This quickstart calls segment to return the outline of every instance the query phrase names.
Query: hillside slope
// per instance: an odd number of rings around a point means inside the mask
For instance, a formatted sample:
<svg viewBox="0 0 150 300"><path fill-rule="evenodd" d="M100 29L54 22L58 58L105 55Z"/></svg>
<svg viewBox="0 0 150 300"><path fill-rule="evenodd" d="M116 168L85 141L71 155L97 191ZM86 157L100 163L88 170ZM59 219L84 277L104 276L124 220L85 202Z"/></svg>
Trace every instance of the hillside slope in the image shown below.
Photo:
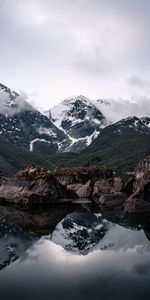
<svg viewBox="0 0 150 300"><path fill-rule="evenodd" d="M83 166L94 165L102 165L111 166L119 173L128 171L132 171L139 161L143 159L146 155L150 154L150 118L143 118L132 117L125 119L104 128L96 139L92 142L90 146L85 149L79 154L67 153L59 155L51 156L50 159L52 161L59 167L85 165Z"/></svg>
<svg viewBox="0 0 150 300"><path fill-rule="evenodd" d="M24 149L21 149L17 147L14 145L10 144L7 142L0 140L0 169L1 175L10 176L14 174L19 170L24 168L28 165L33 164L49 168L51 168L51 166L49 162L44 158L41 156L34 153L30 153L30 152Z"/></svg>
<svg viewBox="0 0 150 300"><path fill-rule="evenodd" d="M58 129L46 116L42 114L15 92L10 89L4 85L0 84L0 138L18 146L23 147L31 151L35 151L40 152L44 154L53 153L57 152L60 144L68 139L64 132Z"/></svg>

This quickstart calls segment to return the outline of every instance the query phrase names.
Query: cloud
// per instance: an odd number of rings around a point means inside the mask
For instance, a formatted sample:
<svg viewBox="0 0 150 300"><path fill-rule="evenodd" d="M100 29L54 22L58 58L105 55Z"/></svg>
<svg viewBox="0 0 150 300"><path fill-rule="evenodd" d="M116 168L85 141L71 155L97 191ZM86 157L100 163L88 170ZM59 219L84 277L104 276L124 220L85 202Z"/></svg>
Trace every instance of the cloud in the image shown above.
<svg viewBox="0 0 150 300"><path fill-rule="evenodd" d="M131 100L119 99L113 99L109 100L110 104L111 105L106 105L96 104L102 112L107 118L109 120L113 122L116 122L122 119L126 118L130 116L145 117L150 117L150 98L144 97L136 97Z"/></svg>
<svg viewBox="0 0 150 300"><path fill-rule="evenodd" d="M134 0L130 1L118 0L49 0L6 0L1 2L0 18L1 22L0 31L1 40L0 71L0 81L3 82L11 88L18 90L22 89L30 93L35 93L39 95L37 99L37 105L41 107L41 100L43 107L47 108L59 102L59 99L74 94L84 94L95 97L111 96L127 97L131 98L135 92L136 87L136 95L139 96L139 90L143 90L144 95L148 96L149 91L145 82L145 71L149 74L150 65L149 58L150 38L149 34L150 20L150 1L146 0Z"/></svg>
<svg viewBox="0 0 150 300"><path fill-rule="evenodd" d="M13 98L11 98L9 93L4 91L0 91L0 113L3 114L10 116L11 116L18 113L23 111L34 110L33 106L28 102L25 100L27 99L22 96L19 96L19 95Z"/></svg>
<svg viewBox="0 0 150 300"><path fill-rule="evenodd" d="M129 77L128 76L127 83L127 84L131 85L129 86L137 87L141 89L142 87L142 89L144 88L148 88L149 86L149 85L146 79L145 80L139 76L137 75L133 75Z"/></svg>

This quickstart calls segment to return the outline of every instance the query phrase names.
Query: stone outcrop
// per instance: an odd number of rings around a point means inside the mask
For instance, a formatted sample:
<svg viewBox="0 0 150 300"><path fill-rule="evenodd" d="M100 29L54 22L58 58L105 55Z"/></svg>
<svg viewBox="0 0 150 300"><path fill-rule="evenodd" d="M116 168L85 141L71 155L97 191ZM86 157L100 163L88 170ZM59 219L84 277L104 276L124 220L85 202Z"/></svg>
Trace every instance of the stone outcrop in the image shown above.
<svg viewBox="0 0 150 300"><path fill-rule="evenodd" d="M101 180L99 179L98 181L94 182L93 186L93 190L92 195L94 199L98 199L100 195L112 193L114 192L113 186L114 184L114 179L112 178L108 179L101 179Z"/></svg>
<svg viewBox="0 0 150 300"><path fill-rule="evenodd" d="M150 213L150 203L146 201L136 198L132 198L134 199L128 199L125 203L125 207L124 211L129 214L137 214Z"/></svg>
<svg viewBox="0 0 150 300"><path fill-rule="evenodd" d="M124 182L121 177L115 177L112 169L107 168L103 167L98 167L95 166L91 167L68 168L57 170L54 174L59 181L69 189L75 192L81 198L91 198L99 204L101 208L108 208L115 207L119 206L124 203L127 198L127 194L121 193L121 189L125 186Z"/></svg>
<svg viewBox="0 0 150 300"><path fill-rule="evenodd" d="M66 168L65 169L57 170L54 174L59 181L61 183L66 186L68 190L70 190L75 191L80 198L87 198L98 199L101 194L106 193L113 192L114 190L114 174L113 170L109 168L92 166L90 167Z"/></svg>
<svg viewBox="0 0 150 300"><path fill-rule="evenodd" d="M71 184L67 186L67 189L76 192L76 193L79 197L80 198L91 198L92 194L92 188L93 184L92 184L91 180L89 180L84 184L79 183L75 184Z"/></svg>
<svg viewBox="0 0 150 300"><path fill-rule="evenodd" d="M127 195L123 193L119 192L118 193L112 194L107 194L101 195L98 201L98 203L101 209L104 210L106 209L109 210L115 209L116 207L120 207L120 209L126 200L127 199Z"/></svg>
<svg viewBox="0 0 150 300"><path fill-rule="evenodd" d="M12 203L24 205L44 205L52 203L56 203L63 199L74 199L78 196L72 191L67 190L48 170L40 167L29 166L25 170L19 171L16 175L11 178L6 178L2 177L0 183L0 203Z"/></svg>
<svg viewBox="0 0 150 300"><path fill-rule="evenodd" d="M111 168L101 167L92 166L88 167L82 167L66 168L55 171L53 174L59 181L62 184L66 186L72 184L77 184L79 183L84 185L86 182L90 180L94 182L101 179L106 179L113 178L114 176L113 170Z"/></svg>
<svg viewBox="0 0 150 300"><path fill-rule="evenodd" d="M127 194L121 192L122 188L125 187L125 181L120 177L116 177L112 169L103 167L98 167L95 166L91 167L69 168L57 170L54 174L59 181L63 184L67 186L67 188L77 193L80 198L91 198L99 204L101 208L108 208L115 207L119 206L124 203L127 198Z"/></svg>
<svg viewBox="0 0 150 300"><path fill-rule="evenodd" d="M148 156L142 161L141 161L135 170L135 180L133 184L133 190L131 195L130 195L125 203L125 212L132 214L150 212L150 156Z"/></svg>
<svg viewBox="0 0 150 300"><path fill-rule="evenodd" d="M44 205L69 201L79 198L87 198L92 200L98 204L101 210L107 209L109 210L119 208L130 214L134 214L150 212L150 156L147 156L137 167L134 173L126 175L122 177L116 177L112 169L101 167L90 167L68 168L55 171L53 174L49 171L43 168L31 166L19 172L11 178L0 177L0 203L12 203L30 206L35 205Z"/></svg>

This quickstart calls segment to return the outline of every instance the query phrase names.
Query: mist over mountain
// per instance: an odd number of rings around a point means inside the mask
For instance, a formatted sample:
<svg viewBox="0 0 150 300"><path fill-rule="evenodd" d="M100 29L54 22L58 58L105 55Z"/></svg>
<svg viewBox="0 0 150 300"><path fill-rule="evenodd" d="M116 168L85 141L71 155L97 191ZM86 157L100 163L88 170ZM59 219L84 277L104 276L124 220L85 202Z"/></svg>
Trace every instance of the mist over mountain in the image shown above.
<svg viewBox="0 0 150 300"><path fill-rule="evenodd" d="M87 103L89 103L97 108L105 117L108 121L113 123L125 118L132 116L136 116L140 118L145 116L149 117L150 115L150 98L142 96L129 98L130 99L124 98L111 98L113 97L107 98L97 98L99 99L86 97L83 95L78 95L76 96L69 97L64 100L62 100L55 106L50 107L50 109L46 111L47 115L49 115L49 110L54 116L54 118L58 120L57 121L58 127L60 126L59 119L62 118L63 111L66 111L67 101L68 105L76 101L78 98L83 100L84 103L85 99ZM43 109L44 113L46 112Z"/></svg>
<svg viewBox="0 0 150 300"><path fill-rule="evenodd" d="M61 157L59 162L53 156L51 163L57 166L74 165L103 163L107 165L112 165L118 168L123 164L122 158L125 157L125 164L128 159L131 167L140 159L150 152L149 138L150 134L150 118L148 102L148 98L143 99L139 99L139 102L131 102L128 100L100 99L94 100L81 95L65 99L59 104L44 113L40 112L23 97L9 88L1 84L0 87L0 139L25 149L31 152L38 152L45 156L58 155ZM68 153L78 153L77 157L70 161L70 156L62 163L63 152ZM133 156L133 152L136 157L134 164L129 158Z"/></svg>
<svg viewBox="0 0 150 300"><path fill-rule="evenodd" d="M123 98L116 99L110 98L112 99L100 100L93 100L93 101L97 108L101 110L101 112L105 115L107 119L114 123L122 119L132 116L136 116L140 118L145 116L149 117L150 115L150 98L146 97L134 97L134 98L127 100L129 99L121 99Z"/></svg>
<svg viewBox="0 0 150 300"><path fill-rule="evenodd" d="M57 128L46 116L42 114L25 100L16 93L4 85L0 85L0 138L3 139L20 147L23 147L31 151L36 151L46 153L56 152L58 149L58 143L62 141L67 138L64 133Z"/></svg>

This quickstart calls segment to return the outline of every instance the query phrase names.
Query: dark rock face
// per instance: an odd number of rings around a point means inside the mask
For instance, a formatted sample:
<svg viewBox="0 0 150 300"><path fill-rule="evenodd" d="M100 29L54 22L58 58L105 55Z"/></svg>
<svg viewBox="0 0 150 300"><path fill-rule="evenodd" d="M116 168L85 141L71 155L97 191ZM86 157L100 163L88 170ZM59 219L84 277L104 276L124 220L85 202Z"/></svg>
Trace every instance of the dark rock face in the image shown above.
<svg viewBox="0 0 150 300"><path fill-rule="evenodd" d="M72 168L59 170L54 173L58 180L63 184L69 189L75 192L81 198L90 198L96 201L99 205L101 209L111 209L115 207L120 206L124 203L127 198L127 194L120 192L123 185L123 180L119 177L115 177L112 169L103 168L97 167L81 167L79 168Z"/></svg>
<svg viewBox="0 0 150 300"><path fill-rule="evenodd" d="M133 190L132 194L129 197L125 204L125 211L132 214L149 212L150 210L150 156L148 156L142 161L141 161L135 170L135 180L133 184Z"/></svg>
<svg viewBox="0 0 150 300"><path fill-rule="evenodd" d="M119 193L111 194L107 194L101 195L98 201L98 205L99 204L101 209L104 210L106 209L109 210L113 209L117 207L122 207L122 206L126 200L127 199L127 195L123 193L119 192L121 193L117 192Z"/></svg>
<svg viewBox="0 0 150 300"><path fill-rule="evenodd" d="M53 174L62 184L66 186L70 184L75 184L77 183L84 184L89 180L93 181L93 182L97 181L101 179L109 179L114 177L114 175L113 170L109 168L92 166L90 167L83 167L67 168L58 170L53 173Z"/></svg>
<svg viewBox="0 0 150 300"><path fill-rule="evenodd" d="M119 207L127 213L132 214L150 212L150 156L147 156L144 161L139 164L135 171L135 177L134 175L127 177L115 177L113 170L103 167L87 167L69 168L57 170L53 174L49 171L43 168L31 166L22 171L19 171L16 175L11 178L6 178L1 176L0 183L0 199L1 203L14 203L28 206L37 205L41 206L54 203L59 203L63 201L71 201L71 199L84 198L89 198L95 201L99 206L101 210L118 208Z"/></svg>
<svg viewBox="0 0 150 300"><path fill-rule="evenodd" d="M113 189L114 179L112 178L108 179L100 179L94 182L93 188L93 192L92 194L93 198L97 199L98 197L99 199L100 195L112 193L115 191Z"/></svg>
<svg viewBox="0 0 150 300"><path fill-rule="evenodd" d="M84 184L79 183L68 185L67 188L68 190L72 190L72 191L76 192L77 195L81 198L91 198L92 192L92 183L90 179L89 181L88 181Z"/></svg>
<svg viewBox="0 0 150 300"><path fill-rule="evenodd" d="M67 146L62 144L59 148L59 152L68 151L79 152L87 147L98 135L104 127L110 124L110 123L96 106L88 99L81 95L73 98L66 99L61 103L50 110L47 114L52 122L61 130L68 136L70 142Z"/></svg>
<svg viewBox="0 0 150 300"><path fill-rule="evenodd" d="M132 214L149 213L150 213L150 203L141 199L135 198L131 198L133 199L128 199L125 203L125 207L124 211L127 213Z"/></svg>
<svg viewBox="0 0 150 300"><path fill-rule="evenodd" d="M55 172L55 175L59 181L69 189L75 192L81 198L90 198L97 202L102 210L107 209L113 209L118 207L125 211L126 213L133 214L149 212L150 210L150 156L147 156L137 167L134 173L130 175L128 174L122 177L115 177L113 171L110 169L95 167L74 168L59 170Z"/></svg>
<svg viewBox="0 0 150 300"><path fill-rule="evenodd" d="M120 190L122 191L120 192L126 193L129 197L132 193L133 191L133 187L135 180L135 176L133 175L128 176L130 177L125 176L122 181L122 185Z"/></svg>
<svg viewBox="0 0 150 300"><path fill-rule="evenodd" d="M80 167L76 168L68 168L57 171L53 173L60 182L61 183L66 186L68 190L70 190L75 191L77 195L81 198L98 198L100 194L104 192L112 189L113 182L114 178L114 174L112 169L107 169L104 167Z"/></svg>
<svg viewBox="0 0 150 300"><path fill-rule="evenodd" d="M3 203L11 203L30 206L35 205L44 205L52 203L57 202L62 199L76 198L77 197L75 193L66 189L65 187L61 185L55 177L47 170L43 168L33 167L35 166L30 166L24 170L17 173L14 177L10 178L1 178L0 187L0 201Z"/></svg>

